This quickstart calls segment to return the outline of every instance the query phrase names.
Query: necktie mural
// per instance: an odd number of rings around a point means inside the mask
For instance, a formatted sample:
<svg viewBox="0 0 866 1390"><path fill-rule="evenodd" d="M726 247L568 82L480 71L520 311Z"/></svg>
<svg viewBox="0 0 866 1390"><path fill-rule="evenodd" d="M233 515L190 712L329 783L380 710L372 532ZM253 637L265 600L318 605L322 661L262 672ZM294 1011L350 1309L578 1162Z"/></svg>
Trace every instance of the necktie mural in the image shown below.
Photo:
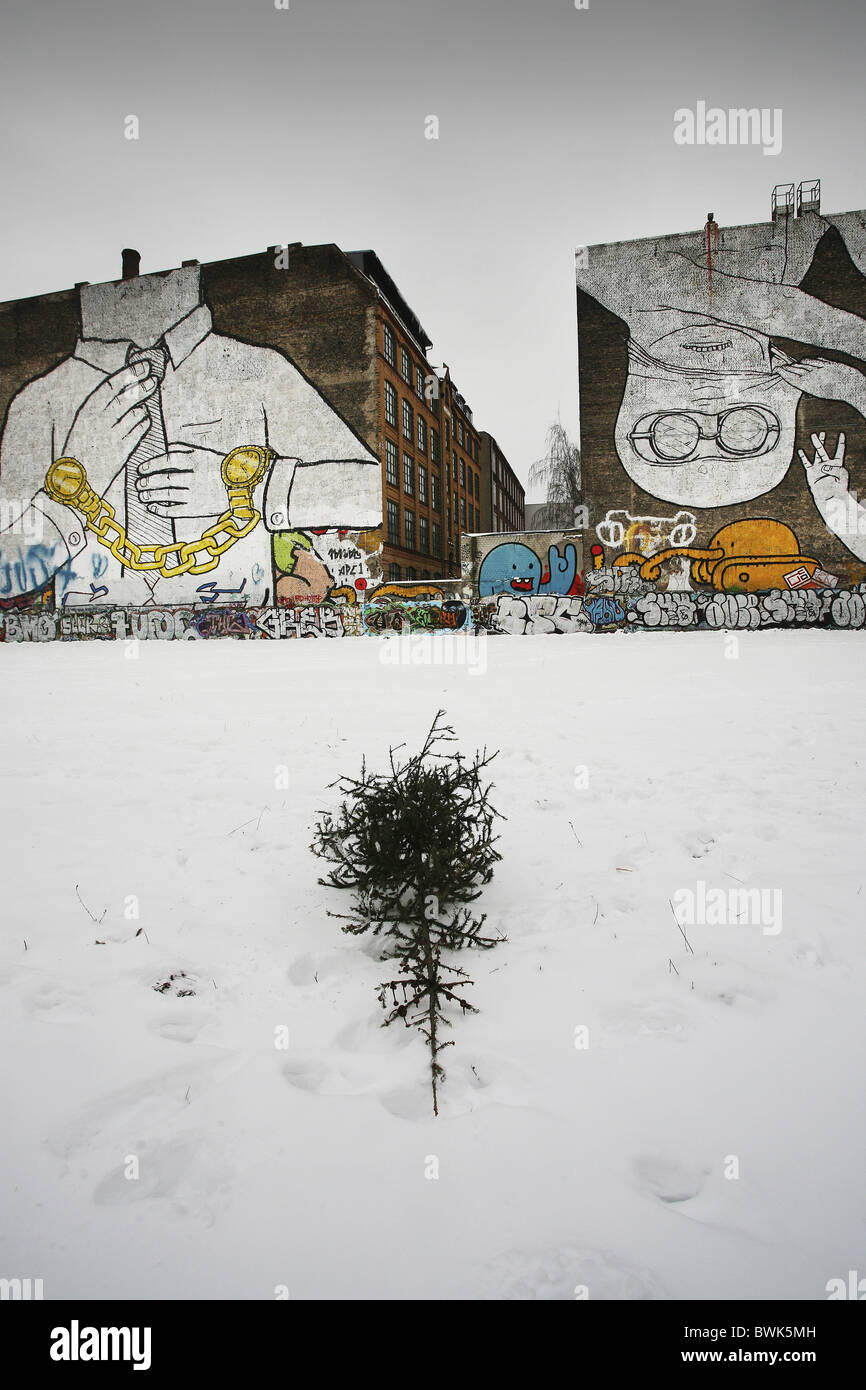
<svg viewBox="0 0 866 1390"><path fill-rule="evenodd" d="M147 503L139 495L139 487L143 479L139 472L140 466L166 454L167 443L162 412L160 388L164 378L168 354L164 345L157 344L153 349L129 347L127 363L145 362L155 385L154 392L142 402L150 420L149 427L127 460L125 493L127 518L130 536L137 542L148 542L154 545L169 544L175 540L172 519L158 516L149 510Z"/></svg>

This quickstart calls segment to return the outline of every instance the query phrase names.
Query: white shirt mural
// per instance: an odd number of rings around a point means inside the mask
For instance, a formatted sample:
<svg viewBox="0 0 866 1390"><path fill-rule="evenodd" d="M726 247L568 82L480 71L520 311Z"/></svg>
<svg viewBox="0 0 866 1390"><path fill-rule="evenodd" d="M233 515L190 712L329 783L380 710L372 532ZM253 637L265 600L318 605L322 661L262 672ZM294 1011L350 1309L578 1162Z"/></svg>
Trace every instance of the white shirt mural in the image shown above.
<svg viewBox="0 0 866 1390"><path fill-rule="evenodd" d="M42 588L54 575L57 604L115 603L124 605L194 603L206 594L242 594L246 603L274 602L271 535L292 528L376 528L382 524L380 461L292 362L280 353L214 332L210 310L201 300L198 267L81 289L82 334L71 356L21 390L10 404L0 446L0 482L5 528L0 535L0 598ZM50 497L45 482L53 463L64 458L77 460L102 507L100 518L115 517L102 541L84 523L83 510ZM214 550L228 539L211 570L182 573L183 545L199 539L230 511L238 539L222 530L214 539ZM223 459L243 446L254 446L258 473L245 496L237 473L234 506L223 473ZM108 546L119 528L133 547L115 546L125 563ZM234 466L252 473L253 465L245 455ZM135 546L142 551L147 567L135 567ZM195 555L197 567L211 558L207 549Z"/></svg>

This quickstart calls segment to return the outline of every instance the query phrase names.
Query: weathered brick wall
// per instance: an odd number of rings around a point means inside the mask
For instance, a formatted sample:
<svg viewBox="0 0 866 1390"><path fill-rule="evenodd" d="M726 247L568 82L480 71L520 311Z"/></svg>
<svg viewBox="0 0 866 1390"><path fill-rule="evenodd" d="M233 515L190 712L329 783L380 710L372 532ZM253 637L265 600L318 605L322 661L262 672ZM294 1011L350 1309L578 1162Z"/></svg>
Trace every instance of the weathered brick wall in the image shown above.
<svg viewBox="0 0 866 1390"><path fill-rule="evenodd" d="M213 310L216 329L245 340L286 351L372 449L377 452L377 407L375 293L334 244L314 247L289 246L287 268L276 268L274 254L268 252L202 266L204 297Z"/></svg>

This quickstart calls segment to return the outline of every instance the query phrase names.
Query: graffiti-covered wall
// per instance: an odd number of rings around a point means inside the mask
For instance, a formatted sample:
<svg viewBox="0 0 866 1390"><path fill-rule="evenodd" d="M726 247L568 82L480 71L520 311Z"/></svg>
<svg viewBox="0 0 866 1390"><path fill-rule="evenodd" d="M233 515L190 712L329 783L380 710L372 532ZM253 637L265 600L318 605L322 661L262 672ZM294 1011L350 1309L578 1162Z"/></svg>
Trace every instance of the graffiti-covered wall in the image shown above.
<svg viewBox="0 0 866 1390"><path fill-rule="evenodd" d="M319 603L326 599L349 607L379 580L382 513L380 462L358 434L283 350L226 331L227 310L218 329L203 290L200 265L192 264L170 272L81 287L78 293L7 306L3 318L2 434L0 438L0 601L4 606L61 610L168 608L240 604L249 608ZM34 372L34 338L41 336L49 365Z"/></svg>
<svg viewBox="0 0 866 1390"><path fill-rule="evenodd" d="M630 577L596 578L595 589L612 600L628 592L645 601L638 614L662 611L653 594L672 595L668 612L697 613L714 595L774 595L772 611L802 611L800 594L852 592L866 576L866 508L858 498L866 482L866 213L855 212L825 217L813 211L764 224L725 228L710 220L702 230L678 236L584 248L577 256L582 461L591 566L602 572L626 569ZM769 611L759 598L736 601L737 611Z"/></svg>

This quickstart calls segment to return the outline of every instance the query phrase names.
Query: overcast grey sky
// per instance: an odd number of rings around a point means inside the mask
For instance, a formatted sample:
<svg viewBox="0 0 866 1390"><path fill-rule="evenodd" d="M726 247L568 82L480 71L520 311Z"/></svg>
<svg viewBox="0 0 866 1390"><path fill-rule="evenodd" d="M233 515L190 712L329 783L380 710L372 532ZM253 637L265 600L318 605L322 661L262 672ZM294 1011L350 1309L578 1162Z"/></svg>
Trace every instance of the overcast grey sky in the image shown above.
<svg viewBox="0 0 866 1390"><path fill-rule="evenodd" d="M575 246L699 228L711 209L722 226L766 219L774 183L821 177L825 211L861 208L866 202L866 3L852 0L591 0L585 11L566 0L297 0L286 11L259 0L3 0L0 106L3 200L0 300L118 277L122 245L140 249L143 272L240 255L290 240L376 250L433 339L432 361L447 360L480 425L495 434L523 480L557 411L572 432L577 428L576 322L573 262ZM782 108L783 148L776 158L756 146L679 146L673 141L674 111L702 100L717 107ZM139 117L140 139L124 138L126 116ZM427 115L439 117L439 140L424 139Z"/></svg>

